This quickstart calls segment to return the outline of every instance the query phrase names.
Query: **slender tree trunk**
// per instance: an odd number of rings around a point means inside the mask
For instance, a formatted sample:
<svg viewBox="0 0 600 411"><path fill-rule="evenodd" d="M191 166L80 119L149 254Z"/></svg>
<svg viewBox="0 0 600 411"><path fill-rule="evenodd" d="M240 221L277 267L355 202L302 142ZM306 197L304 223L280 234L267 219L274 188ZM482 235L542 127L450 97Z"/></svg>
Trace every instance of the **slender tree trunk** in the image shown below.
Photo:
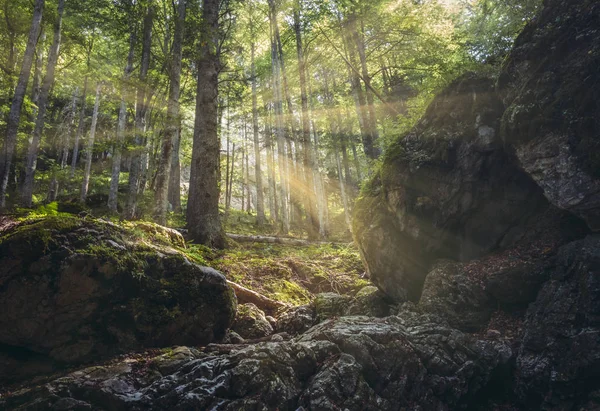
<svg viewBox="0 0 600 411"><path fill-rule="evenodd" d="M93 153L93 149L95 140L95 136L97 123L99 110L101 85L100 82L97 86L96 91L95 103L92 117L92 121L89 138L87 143L85 152L86 156L85 170L82 185L80 198L81 202L85 202L88 193Z"/></svg>
<svg viewBox="0 0 600 411"><path fill-rule="evenodd" d="M61 37L62 18L64 9L65 0L59 0L57 11L57 19L55 23L53 42L49 52L46 72L39 95L38 106L38 111L34 129L26 160L25 179L22 192L22 202L25 207L31 207L35 173L37 162L37 158L43 131L45 122L45 118L50 90L54 82L55 72L60 47Z"/></svg>
<svg viewBox="0 0 600 411"><path fill-rule="evenodd" d="M315 166L314 178L316 183L316 189L318 208L319 234L321 238L325 238L327 233L326 228L327 224L326 219L328 208L327 198L325 194L324 183L322 175L319 172L318 149L319 144L318 133L314 123L312 123L314 138L314 148L313 153L315 160L314 162Z"/></svg>
<svg viewBox="0 0 600 411"><path fill-rule="evenodd" d="M271 59L273 74L274 104L275 126L275 133L277 137L277 144L279 172L281 179L280 185L281 215L282 223L280 228L281 234L288 234L290 227L289 216L287 206L287 190L288 176L286 175L285 142L283 120L282 90L281 83L281 67L279 63L279 55L275 35L277 28L277 12L274 0L269 0L271 29L272 34L271 55Z"/></svg>
<svg viewBox="0 0 600 411"><path fill-rule="evenodd" d="M0 182L0 208L6 208L6 202L7 190L13 156L14 157L21 111L30 76L31 68L40 30L45 0L36 0L33 13L32 25L31 25L27 44L19 77L11 107L8 117L0 167L2 174L2 178Z"/></svg>
<svg viewBox="0 0 600 411"><path fill-rule="evenodd" d="M143 164L143 153L145 146L146 119L147 109L146 104L147 84L147 80L150 63L152 39L152 27L154 16L154 5L152 0L150 0L144 18L142 48L142 52L139 76L139 84L137 89L136 106L134 147L132 155L129 179L129 191L127 204L125 212L125 217L129 219L135 218L139 191L144 169Z"/></svg>
<svg viewBox="0 0 600 411"><path fill-rule="evenodd" d="M80 88L76 87L72 99L72 108L69 117L68 130L64 137L62 150L61 161L61 169L65 169L67 167L71 135L75 121L75 118L77 110L77 96Z"/></svg>
<svg viewBox="0 0 600 411"><path fill-rule="evenodd" d="M229 208L228 203L230 196L230 184L229 180L230 170L230 158L231 160L230 151L230 126L229 107L228 110L226 131L226 160L225 187L226 185L225 192L225 215L227 219L228 209Z"/></svg>
<svg viewBox="0 0 600 411"><path fill-rule="evenodd" d="M315 166L313 157L310 133L310 114L308 106L308 97L306 79L306 73L300 17L300 13L301 1L298 0L294 12L294 28L295 32L298 66L301 94L301 112L302 134L303 156L303 165L306 182L303 194L307 220L306 227L309 239L315 239L318 235L318 218L316 208L316 201L314 189L314 178L313 173Z"/></svg>
<svg viewBox="0 0 600 411"><path fill-rule="evenodd" d="M79 155L79 149L80 141L83 135L85 124L85 113L87 93L88 83L88 76L86 76L84 82L84 86L83 90L81 107L77 130L76 132L71 163L70 177L73 178L75 173L76 168Z"/></svg>
<svg viewBox="0 0 600 411"><path fill-rule="evenodd" d="M252 111L253 133L253 137L255 157L255 173L257 197L256 201L257 217L257 226L262 227L265 223L264 199L262 179L261 158L261 154L259 136L258 111L257 98L257 79L255 59L255 43L252 41L251 48L251 66L252 88Z"/></svg>
<svg viewBox="0 0 600 411"><path fill-rule="evenodd" d="M375 110L373 94L371 90L371 79L368 70L366 57L366 53L363 34L355 26L354 24L352 34L357 48L360 61L363 82L365 83L365 90L368 112L368 132L372 141L373 145L371 154L375 160L380 156L380 149L376 146L378 138L379 138L377 128L377 119Z"/></svg>
<svg viewBox="0 0 600 411"><path fill-rule="evenodd" d="M267 168L269 200L269 207L270 219L277 223L279 219L278 210L275 173L274 166L275 162L274 157L274 148L271 124L269 115L265 122L265 135L267 154L266 160L267 162ZM266 112L269 112L268 108Z"/></svg>
<svg viewBox="0 0 600 411"><path fill-rule="evenodd" d="M169 97L167 111L166 125L163 136L162 147L157 170L155 200L156 205L155 218L159 224L165 224L168 205L169 193L170 172L172 167L174 141L178 137L179 119L179 101L181 85L182 50L186 10L186 0L179 0L178 9L178 15L175 24L175 31L173 43L171 59L170 76Z"/></svg>
<svg viewBox="0 0 600 411"><path fill-rule="evenodd" d="M346 142L348 135L344 133L340 133L340 149L342 156L342 163L344 171L345 182L348 187L352 184L352 178L351 174ZM341 129L344 130L344 128Z"/></svg>
<svg viewBox="0 0 600 411"><path fill-rule="evenodd" d="M357 152L356 145L356 144L353 138L350 142L351 149L353 154L353 158L354 164L356 170L358 182L359 184L361 183L363 178L362 175L360 163Z"/></svg>
<svg viewBox="0 0 600 411"><path fill-rule="evenodd" d="M233 188L233 178L235 163L236 145L237 144L233 143L232 148L231 158L228 162L228 164L230 160L230 167L228 167L228 175L225 177L229 180L227 184L229 188L226 199L226 215L231 207L231 203Z"/></svg>
<svg viewBox="0 0 600 411"><path fill-rule="evenodd" d="M135 47L135 33L133 30L130 35L130 43L128 56L123 78L123 83L121 87L121 98L118 117L117 130L117 138L113 148L111 180L108 202L108 206L111 211L116 213L118 208L118 193L122 156L123 145L125 140L125 136L127 115L127 103L130 92L128 83L133 69L133 63Z"/></svg>
<svg viewBox="0 0 600 411"><path fill-rule="evenodd" d="M302 196L301 191L304 184L303 178L298 166L301 160L300 153L298 149L299 143L297 137L297 130L291 95L289 88L286 68L281 40L278 25L275 23L275 40L277 47L278 59L280 66L282 92L281 99L286 101L287 113L287 117L284 113L284 132L287 148L286 175L287 192L289 197L289 218L291 222L301 221L300 199ZM293 144L296 149L294 154Z"/></svg>
<svg viewBox="0 0 600 411"><path fill-rule="evenodd" d="M380 155L375 145L375 137L372 133L372 128L365 93L361 85L361 79L357 72L348 67L349 75L355 107L361 132L361 136L365 154L369 159L374 160ZM355 35L358 36L356 25L356 16L352 13L341 27L345 34L344 39L344 47L346 51L347 57L353 67L358 67L359 64L357 56L357 45Z"/></svg>
<svg viewBox="0 0 600 411"><path fill-rule="evenodd" d="M225 237L221 224L219 212L220 148L217 123L218 117L217 109L218 99L218 71L220 65L218 51L219 41L218 36L219 22L219 0L202 0L203 22L200 32L200 57L197 63L198 74L196 108L196 117L195 121L187 218L189 234L198 243L222 249L225 245Z"/></svg>
<svg viewBox="0 0 600 411"><path fill-rule="evenodd" d="M245 146L244 150L245 164L245 176L244 183L246 188L247 194L247 199L246 210L250 215L252 208L252 197L250 185L249 166L249 149L250 145L249 140L247 133L247 124L245 118L244 123L244 140Z"/></svg>
<svg viewBox="0 0 600 411"><path fill-rule="evenodd" d="M351 226L350 213L344 180L342 173L342 168L340 159L339 150L335 149L334 151L337 167L338 178L340 187L340 191L342 199L344 210L345 222L349 230Z"/></svg>
<svg viewBox="0 0 600 411"><path fill-rule="evenodd" d="M42 26L41 32L40 38L37 45L36 56L34 67L34 72L32 85L31 92L31 98L34 108L32 111L31 121L35 122L37 115L37 110L36 106L38 106L40 97L43 79L43 70L44 50L46 38L46 33ZM44 26L43 21L41 25Z"/></svg>
<svg viewBox="0 0 600 411"><path fill-rule="evenodd" d="M181 131L181 119L178 119L177 131L174 137L171 167L169 186L169 202L172 206L174 212L181 213L182 209L181 200L181 171L179 155L180 151Z"/></svg>

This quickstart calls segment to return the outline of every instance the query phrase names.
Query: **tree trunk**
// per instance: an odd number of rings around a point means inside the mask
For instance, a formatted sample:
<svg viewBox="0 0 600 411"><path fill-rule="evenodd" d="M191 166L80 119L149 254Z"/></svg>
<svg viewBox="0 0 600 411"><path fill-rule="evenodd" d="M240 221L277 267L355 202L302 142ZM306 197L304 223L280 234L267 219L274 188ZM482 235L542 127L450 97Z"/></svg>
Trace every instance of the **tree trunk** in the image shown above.
<svg viewBox="0 0 600 411"><path fill-rule="evenodd" d="M284 132L287 148L286 175L287 177L286 182L287 192L289 196L289 218L291 222L301 221L300 199L302 196L302 187L304 184L303 176L299 169L299 164L301 160L300 151L298 148L297 130L291 96L289 88L282 45L278 25L276 24L274 33L280 67L282 91L282 103L285 99L287 110L287 114L284 128ZM294 154L293 144L296 149Z"/></svg>
<svg viewBox="0 0 600 411"><path fill-rule="evenodd" d="M226 160L225 187L225 216L227 216L228 210L228 205L230 189L229 181L230 167L230 125L229 108L228 110L227 120L226 135Z"/></svg>
<svg viewBox="0 0 600 411"><path fill-rule="evenodd" d="M378 138L377 123L377 119L374 104L373 94L371 90L372 87L370 81L371 81L367 66L366 53L363 34L356 29L356 24L354 24L352 34L357 48L360 61L363 81L365 84L365 89L368 112L368 132L372 141L373 145L371 154L375 160L380 156L380 149L376 146Z"/></svg>
<svg viewBox="0 0 600 411"><path fill-rule="evenodd" d="M43 0L36 0L33 13L33 17L27 44L19 77L7 122L6 131L0 166L0 170L2 173L2 178L0 182L0 208L5 208L7 191L8 184L13 157L15 153L21 110L30 76L31 68L39 34L45 1Z"/></svg>
<svg viewBox="0 0 600 411"><path fill-rule="evenodd" d="M125 138L127 111L127 102L130 95L128 83L133 67L133 61L134 57L136 36L133 30L130 34L130 43L128 56L123 78L123 83L121 87L121 98L118 117L117 130L117 138L113 148L112 164L111 181L108 202L108 206L111 211L116 213L118 206L118 191L122 157L122 151Z"/></svg>
<svg viewBox="0 0 600 411"><path fill-rule="evenodd" d="M342 168L338 149L334 149L334 152L337 166L337 170L338 178L340 186L340 191L344 209L344 214L346 224L349 230L351 226L350 213L346 191L345 186L344 179L342 175Z"/></svg>
<svg viewBox="0 0 600 411"><path fill-rule="evenodd" d="M267 115L265 123L265 136L267 152L267 166L269 201L269 207L270 219L276 223L279 221L276 186L275 172L274 168L275 164L274 153L274 148L272 130L270 120L270 115ZM268 108L266 113L269 113Z"/></svg>
<svg viewBox="0 0 600 411"><path fill-rule="evenodd" d="M362 175L360 163L357 152L355 140L353 138L350 142L351 148L353 155L353 159L357 175L357 178L359 185L362 181Z"/></svg>
<svg viewBox="0 0 600 411"><path fill-rule="evenodd" d="M348 69L354 102L361 132L362 141L366 157L372 160L378 158L379 154L378 150L375 146L375 137L372 132L372 128L371 124L365 91L362 89L360 75L349 67ZM349 61L353 67L358 67L357 52L357 44L355 40L355 33L358 37L356 26L356 16L352 13L341 27L346 34L344 37L344 44Z"/></svg>
<svg viewBox="0 0 600 411"><path fill-rule="evenodd" d="M172 206L174 212L181 213L182 209L181 200L181 171L179 155L180 151L181 133L181 119L178 119L177 130L176 134L174 138L173 145L171 168L169 179L169 202Z"/></svg>
<svg viewBox="0 0 600 411"><path fill-rule="evenodd" d="M227 194L226 203L226 215L231 207L232 194L233 190L233 177L235 165L236 145L237 144L233 143L232 148L231 158L230 162L231 164L228 170L229 174L226 178L228 179L228 184L229 190Z"/></svg>
<svg viewBox="0 0 600 411"><path fill-rule="evenodd" d="M187 219L190 236L198 243L222 249L225 245L225 236L222 229L219 211L220 149L217 120L219 54L218 56L219 0L203 0L203 22L200 32L200 56L197 66L198 75L196 109L192 155L189 198L187 212Z"/></svg>
<svg viewBox="0 0 600 411"><path fill-rule="evenodd" d="M55 72L60 47L62 20L65 0L59 0L57 11L57 19L55 23L53 42L49 52L46 72L39 95L37 117L33 133L26 160L25 179L22 192L22 202L25 207L31 207L35 173L37 162L37 158L43 131L45 122L45 118L50 90L54 82Z"/></svg>
<svg viewBox="0 0 600 411"><path fill-rule="evenodd" d="M34 65L34 72L32 85L31 92L31 100L34 106L32 111L31 122L35 122L37 117L37 107L39 103L43 79L43 70L44 50L46 38L46 34L43 22L42 23L41 34L37 44L36 57Z"/></svg>
<svg viewBox="0 0 600 411"><path fill-rule="evenodd" d="M258 111L257 100L257 79L255 59L255 43L252 41L251 48L251 65L252 87L252 110L253 132L253 137L255 157L255 173L257 197L256 210L257 208L257 226L262 227L265 223L264 199L262 179L261 158L261 154L259 136Z"/></svg>
<svg viewBox="0 0 600 411"><path fill-rule="evenodd" d="M79 156L79 146L81 138L82 138L85 124L85 113L87 93L88 83L88 76L86 76L84 81L84 85L79 120L74 142L72 158L71 163L71 168L70 177L73 179L77 165L77 161ZM89 69L89 63L88 66Z"/></svg>
<svg viewBox="0 0 600 411"><path fill-rule="evenodd" d="M155 216L158 223L164 225L166 222L166 215L168 207L170 174L172 167L174 141L178 137L179 119L179 105L182 58L183 35L185 23L186 5L186 0L179 0L177 18L175 24L175 30L172 49L170 73L169 100L168 100L166 124L163 136L162 148L157 169L155 200L156 205Z"/></svg>
<svg viewBox="0 0 600 411"><path fill-rule="evenodd" d="M281 179L280 184L281 214L282 223L280 229L283 234L288 233L290 228L289 223L289 216L287 206L287 184L288 176L286 175L285 142L283 120L282 87L281 86L281 67L279 63L279 56L276 38L275 37L277 30L277 12L274 0L269 0L271 31L271 60L273 75L274 105L275 125L276 123L275 132L277 139L278 166Z"/></svg>
<svg viewBox="0 0 600 411"><path fill-rule="evenodd" d="M128 199L125 213L125 217L129 219L133 219L136 213L138 195L140 188L140 183L143 171L143 157L142 153L145 148L145 139L147 107L146 106L147 80L150 63L152 39L152 27L154 15L154 5L152 0L150 0L144 17L143 32L142 52L139 76L139 84L137 89L135 123L135 134L129 178L129 188Z"/></svg>
<svg viewBox="0 0 600 411"><path fill-rule="evenodd" d="M93 148L95 140L95 136L97 123L99 110L101 85L100 82L97 86L96 91L95 103L92 117L92 121L89 138L87 143L85 152L86 158L85 170L82 185L80 198L81 202L85 202L88 193L93 153Z"/></svg>
<svg viewBox="0 0 600 411"><path fill-rule="evenodd" d="M308 107L308 97L306 79L306 72L302 36L300 17L300 13L301 1L298 0L294 12L294 28L295 32L298 66L301 94L301 117L302 129L303 161L304 173L306 182L303 194L306 216L306 227L309 239L315 239L318 235L318 218L316 208L316 201L314 187L314 179L313 172L315 167L312 152L312 147L310 133L310 113Z"/></svg>
<svg viewBox="0 0 600 411"><path fill-rule="evenodd" d="M245 176L244 183L246 188L247 194L247 199L246 210L249 215L252 210L252 197L250 185L249 166L249 139L247 135L247 125L245 119L244 124L244 138L245 146L244 150L245 164Z"/></svg>

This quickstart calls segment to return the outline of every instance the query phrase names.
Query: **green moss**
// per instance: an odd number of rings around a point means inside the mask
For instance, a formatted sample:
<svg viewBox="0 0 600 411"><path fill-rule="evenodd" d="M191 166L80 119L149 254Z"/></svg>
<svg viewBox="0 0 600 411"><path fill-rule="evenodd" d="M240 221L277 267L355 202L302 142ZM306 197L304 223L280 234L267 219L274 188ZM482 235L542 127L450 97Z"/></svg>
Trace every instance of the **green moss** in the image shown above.
<svg viewBox="0 0 600 411"><path fill-rule="evenodd" d="M273 297L277 300L297 305L305 304L309 302L311 298L311 296L309 292L296 283L286 280L281 281L277 281L266 286L270 291Z"/></svg>

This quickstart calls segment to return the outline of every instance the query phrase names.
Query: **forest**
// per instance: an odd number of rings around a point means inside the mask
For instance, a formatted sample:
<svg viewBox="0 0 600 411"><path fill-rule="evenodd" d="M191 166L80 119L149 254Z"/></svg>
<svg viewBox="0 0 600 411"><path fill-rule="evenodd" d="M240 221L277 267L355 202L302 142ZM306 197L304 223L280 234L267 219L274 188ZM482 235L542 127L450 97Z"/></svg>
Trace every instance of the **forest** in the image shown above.
<svg viewBox="0 0 600 411"><path fill-rule="evenodd" d="M310 239L348 236L353 204L364 182L374 174L396 136L410 129L437 92L467 70L497 71L514 38L537 9L539 1L448 0L444 1L241 1L93 0L36 1L4 0L1 9L0 41L3 52L0 76L0 128L2 132L1 205L4 209L33 208L54 203L87 205L96 215L149 220L181 228L185 225L196 243L224 247L223 227L232 209L254 215L259 232L302 235Z"/></svg>
<svg viewBox="0 0 600 411"><path fill-rule="evenodd" d="M0 410L199 411L589 411L600 409L600 0L0 0L0 294Z"/></svg>

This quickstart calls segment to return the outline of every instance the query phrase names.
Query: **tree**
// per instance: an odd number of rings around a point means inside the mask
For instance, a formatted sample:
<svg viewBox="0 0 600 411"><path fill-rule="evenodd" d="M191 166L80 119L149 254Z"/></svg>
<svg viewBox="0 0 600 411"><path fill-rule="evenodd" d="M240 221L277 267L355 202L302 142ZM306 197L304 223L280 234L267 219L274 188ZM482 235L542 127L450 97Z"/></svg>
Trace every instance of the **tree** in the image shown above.
<svg viewBox="0 0 600 411"><path fill-rule="evenodd" d="M14 156L21 111L30 75L31 68L40 30L42 17L45 4L45 0L36 0L33 13L33 17L26 48L17 85L8 117L6 133L0 165L0 170L2 173L0 184L0 208L6 208L6 199L8 184L13 156Z"/></svg>
<svg viewBox="0 0 600 411"><path fill-rule="evenodd" d="M219 55L219 0L202 0L202 20L199 36L199 54L197 65L196 115L194 126L193 144L189 194L187 212L187 222L190 236L197 242L212 247L221 248L225 247L225 238L219 213L220 149L217 122Z"/></svg>
<svg viewBox="0 0 600 411"><path fill-rule="evenodd" d="M54 26L54 36L48 57L46 72L40 92L38 100L38 108L37 117L31 143L29 147L26 162L25 179L22 191L22 202L24 206L31 207L35 172L39 148L44 126L49 94L54 81L55 74L55 70L58 58L61 39L61 29L65 0L59 0L57 11L58 16Z"/></svg>
<svg viewBox="0 0 600 411"><path fill-rule="evenodd" d="M99 112L101 85L99 82L96 87L95 102L92 117L92 122L90 132L86 146L85 152L86 158L84 174L80 197L80 202L85 202L88 193L92 162L94 145Z"/></svg>
<svg viewBox="0 0 600 411"><path fill-rule="evenodd" d="M161 224L165 224L168 201L169 180L169 176L171 169L173 146L174 140L178 137L179 123L180 123L179 114L180 83L182 60L182 48L186 9L186 0L179 0L172 51L172 55L170 61L170 81L167 114L163 135L163 139L161 155L157 170L155 199L156 203L155 218Z"/></svg>
<svg viewBox="0 0 600 411"><path fill-rule="evenodd" d="M150 66L152 39L152 29L155 11L154 6L154 0L148 0L144 18L142 40L142 52L139 75L139 82L137 88L135 122L135 134L134 147L131 158L131 166L129 176L129 190L127 204L125 214L126 218L132 219L135 216L138 199L138 195L142 187L141 187L143 168L142 162L146 129L147 124L146 119L148 106L147 101L148 85L147 83Z"/></svg>

